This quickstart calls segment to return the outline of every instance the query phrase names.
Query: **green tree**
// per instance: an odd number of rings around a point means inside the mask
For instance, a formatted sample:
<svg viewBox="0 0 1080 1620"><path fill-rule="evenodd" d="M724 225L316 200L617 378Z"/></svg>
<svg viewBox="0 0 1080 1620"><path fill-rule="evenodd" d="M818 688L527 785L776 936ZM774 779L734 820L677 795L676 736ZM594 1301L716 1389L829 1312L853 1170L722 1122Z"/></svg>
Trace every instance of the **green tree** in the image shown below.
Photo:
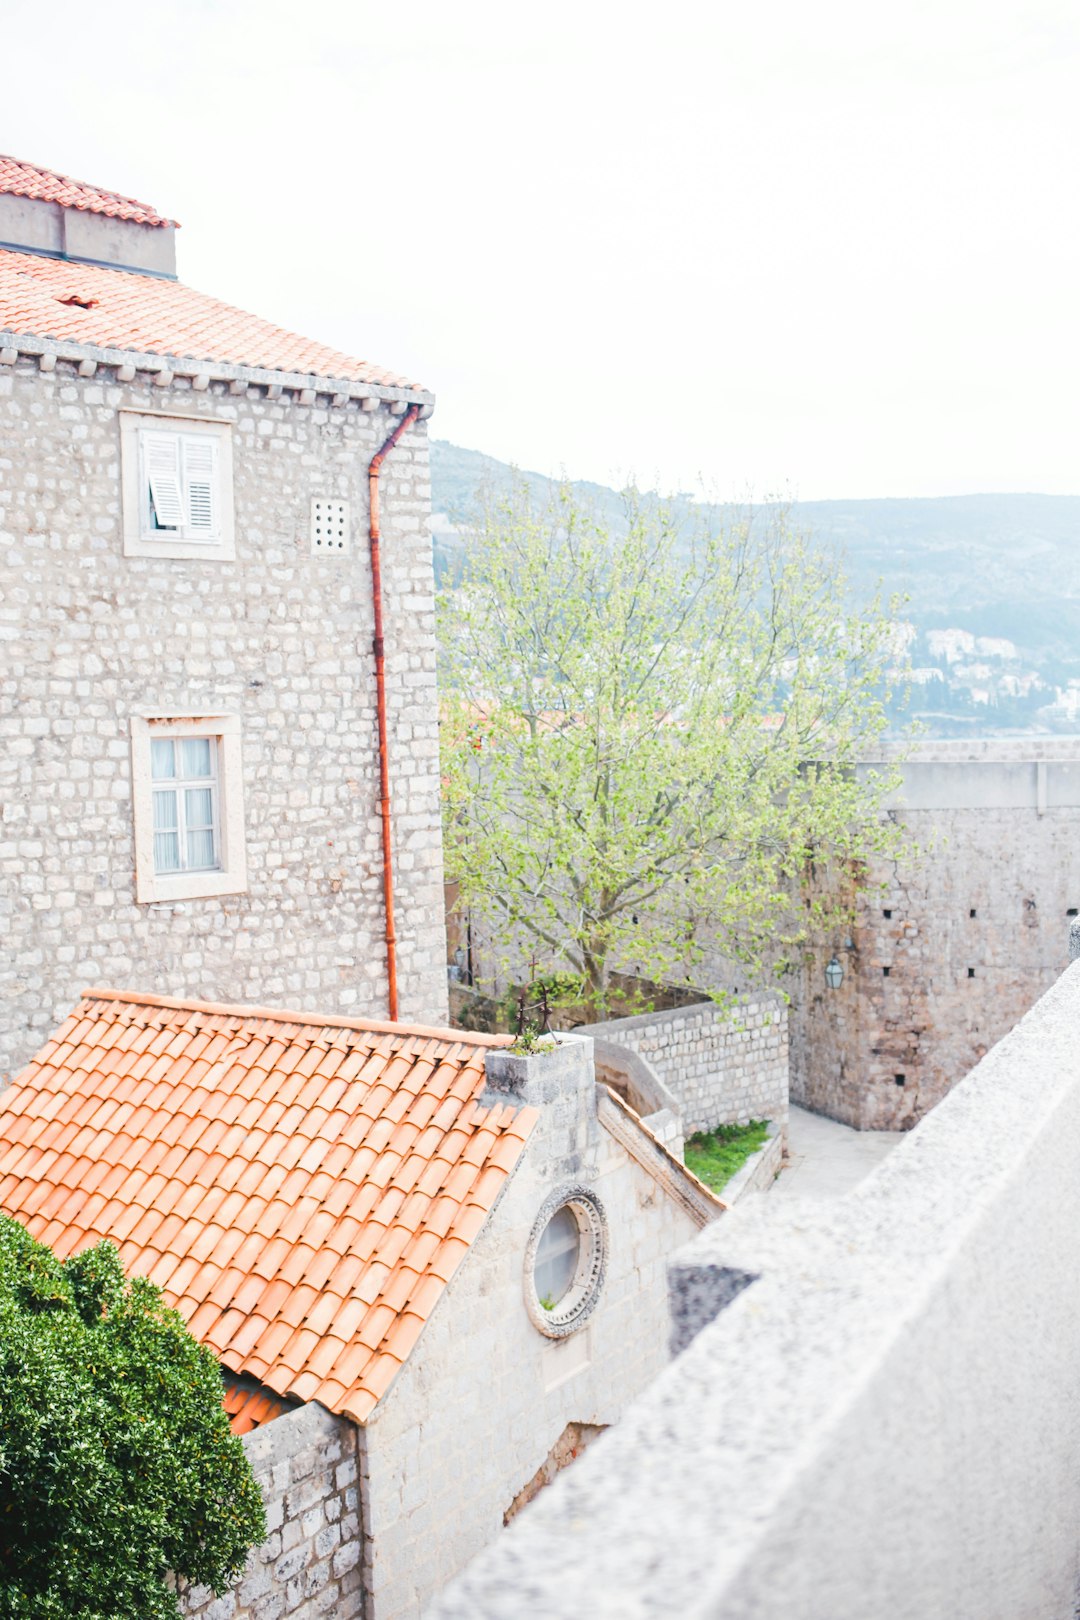
<svg viewBox="0 0 1080 1620"><path fill-rule="evenodd" d="M164 1306L158 1289L143 1278L125 1281L115 1247L104 1242L62 1262L10 1217L0 1216L0 1617L10 1620L176 1620L177 1602L165 1581L168 1571L221 1591L238 1575L250 1547L265 1537L265 1522L259 1488L223 1409L221 1373L211 1353L197 1344L176 1312Z"/></svg>
<svg viewBox="0 0 1080 1620"><path fill-rule="evenodd" d="M758 978L787 964L810 930L828 925L835 896L850 892L849 875L875 853L896 853L899 831L879 810L893 773L854 769L885 730L892 627L880 602L852 612L835 562L793 531L781 510L687 536L666 504L627 493L625 523L617 529L578 504L565 486L541 509L522 485L486 512L458 577L440 596L445 857L462 906L480 917L510 962L532 961L536 975L570 974L596 1014L606 1011L612 970L631 963L655 979L688 974L708 953L741 963Z"/></svg>

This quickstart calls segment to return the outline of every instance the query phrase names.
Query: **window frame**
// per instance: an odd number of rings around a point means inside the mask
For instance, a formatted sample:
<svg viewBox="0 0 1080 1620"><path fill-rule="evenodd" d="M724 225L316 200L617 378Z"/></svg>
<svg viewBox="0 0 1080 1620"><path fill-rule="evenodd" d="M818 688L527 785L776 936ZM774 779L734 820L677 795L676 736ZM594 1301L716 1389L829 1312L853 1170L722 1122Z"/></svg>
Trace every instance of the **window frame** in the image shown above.
<svg viewBox="0 0 1080 1620"><path fill-rule="evenodd" d="M207 417L174 413L120 410L123 547L125 556L183 559L230 560L235 559L235 535L233 489L232 424ZM150 481L145 440L148 433L175 437L178 441L205 436L213 445L212 505L216 519L214 532L202 539L190 525L178 530L158 530L151 527ZM180 473L180 491L185 487Z"/></svg>
<svg viewBox="0 0 1080 1620"><path fill-rule="evenodd" d="M155 847L154 862L156 876L175 876L220 870L222 865L221 794L222 754L219 737L214 733L199 733L198 740L209 743L210 768L206 777L194 777L177 773L175 746L178 741L191 740L171 734L165 737L159 730L151 734L151 800L155 845L159 834L166 831L175 832L178 861L177 867L165 870L158 866ZM188 844L191 831L187 802L188 792L202 790L209 792L210 816L208 825L194 830L210 833L213 861L211 865L198 867L187 864ZM166 741L173 745L173 774L165 778L154 771L154 751L156 744ZM173 828L163 828L158 825L154 801L163 794L171 795L175 805L175 822Z"/></svg>
<svg viewBox="0 0 1080 1620"><path fill-rule="evenodd" d="M576 1332L588 1322L600 1299L606 1274L609 1239L607 1219L603 1204L593 1189L580 1184L567 1186L553 1192L545 1199L536 1216L525 1248L523 1276L526 1311L534 1327L547 1338L562 1339ZM552 1220L564 1209L571 1214L578 1227L579 1245L572 1281L562 1295L548 1307L542 1303L536 1280L536 1263L541 1241Z"/></svg>
<svg viewBox="0 0 1080 1620"><path fill-rule="evenodd" d="M565 1202L557 1208L539 1233L532 1266L533 1286L542 1304L549 1295L553 1303L544 1309L555 1309L575 1287L582 1264L582 1258L585 1245L581 1222L573 1205ZM541 1274L550 1270L557 1274L565 1271L566 1281L557 1294L542 1285ZM573 1228L573 1251L561 1242L560 1220L567 1216L566 1225ZM572 1254L572 1260L568 1272L559 1262Z"/></svg>
<svg viewBox="0 0 1080 1620"><path fill-rule="evenodd" d="M132 783L135 854L136 901L142 904L247 892L247 880L240 717L233 714L202 715L150 712L131 716ZM216 815L218 867L159 873L155 867L151 741L161 738L208 737L214 739L217 768Z"/></svg>

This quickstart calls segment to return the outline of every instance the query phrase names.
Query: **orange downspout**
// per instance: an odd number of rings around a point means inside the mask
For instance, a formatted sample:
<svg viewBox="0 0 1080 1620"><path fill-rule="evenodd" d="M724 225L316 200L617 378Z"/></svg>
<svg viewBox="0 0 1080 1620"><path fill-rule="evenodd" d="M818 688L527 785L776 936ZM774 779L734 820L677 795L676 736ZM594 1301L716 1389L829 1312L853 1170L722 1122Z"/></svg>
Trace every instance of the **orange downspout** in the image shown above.
<svg viewBox="0 0 1080 1620"><path fill-rule="evenodd" d="M420 406L412 405L370 462L368 475L370 524L369 528L374 627L373 644L375 666L380 795L379 804L382 829L386 956L387 964L389 1019L396 1022L398 1015L397 964L394 900L391 809L381 566L379 495L379 477L383 461L407 429L420 416Z"/></svg>

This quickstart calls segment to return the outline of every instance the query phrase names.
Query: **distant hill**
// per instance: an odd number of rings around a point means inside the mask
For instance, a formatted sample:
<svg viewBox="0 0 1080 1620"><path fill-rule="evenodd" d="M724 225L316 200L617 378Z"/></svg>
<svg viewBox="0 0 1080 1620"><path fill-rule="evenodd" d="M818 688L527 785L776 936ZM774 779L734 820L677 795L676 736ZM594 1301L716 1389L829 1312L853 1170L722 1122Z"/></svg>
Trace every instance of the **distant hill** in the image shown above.
<svg viewBox="0 0 1080 1620"><path fill-rule="evenodd" d="M1051 686L1080 673L1080 496L1007 494L915 499L838 500L798 503L791 509L798 524L841 551L855 596L872 594L880 582L885 592L905 594L909 603L901 612L922 632L956 626L983 637L1006 637ZM466 524L480 485L500 490L510 482L511 468L494 458L435 440L432 444L433 508ZM580 483L574 488L616 518L620 509L618 492L599 484ZM687 499L680 500L688 515L713 511ZM540 474L522 474L538 490L549 482Z"/></svg>

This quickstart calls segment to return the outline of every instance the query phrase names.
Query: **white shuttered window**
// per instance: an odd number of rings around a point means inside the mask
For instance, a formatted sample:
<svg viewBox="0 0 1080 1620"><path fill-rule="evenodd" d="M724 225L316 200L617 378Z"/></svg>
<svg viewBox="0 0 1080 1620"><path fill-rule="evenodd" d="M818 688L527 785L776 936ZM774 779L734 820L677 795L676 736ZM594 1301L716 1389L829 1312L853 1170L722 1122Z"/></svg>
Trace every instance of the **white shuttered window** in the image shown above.
<svg viewBox="0 0 1080 1620"><path fill-rule="evenodd" d="M184 435L181 440L181 451L186 519L190 538L217 538L218 528L216 518L217 442L207 435Z"/></svg>
<svg viewBox="0 0 1080 1620"><path fill-rule="evenodd" d="M219 539L218 511L220 506L218 441L212 434L143 429L140 435L142 482L148 538L175 539L213 542Z"/></svg>
<svg viewBox="0 0 1080 1620"><path fill-rule="evenodd" d="M233 490L232 424L210 417L120 410L124 555L131 557L233 561L236 554Z"/></svg>

